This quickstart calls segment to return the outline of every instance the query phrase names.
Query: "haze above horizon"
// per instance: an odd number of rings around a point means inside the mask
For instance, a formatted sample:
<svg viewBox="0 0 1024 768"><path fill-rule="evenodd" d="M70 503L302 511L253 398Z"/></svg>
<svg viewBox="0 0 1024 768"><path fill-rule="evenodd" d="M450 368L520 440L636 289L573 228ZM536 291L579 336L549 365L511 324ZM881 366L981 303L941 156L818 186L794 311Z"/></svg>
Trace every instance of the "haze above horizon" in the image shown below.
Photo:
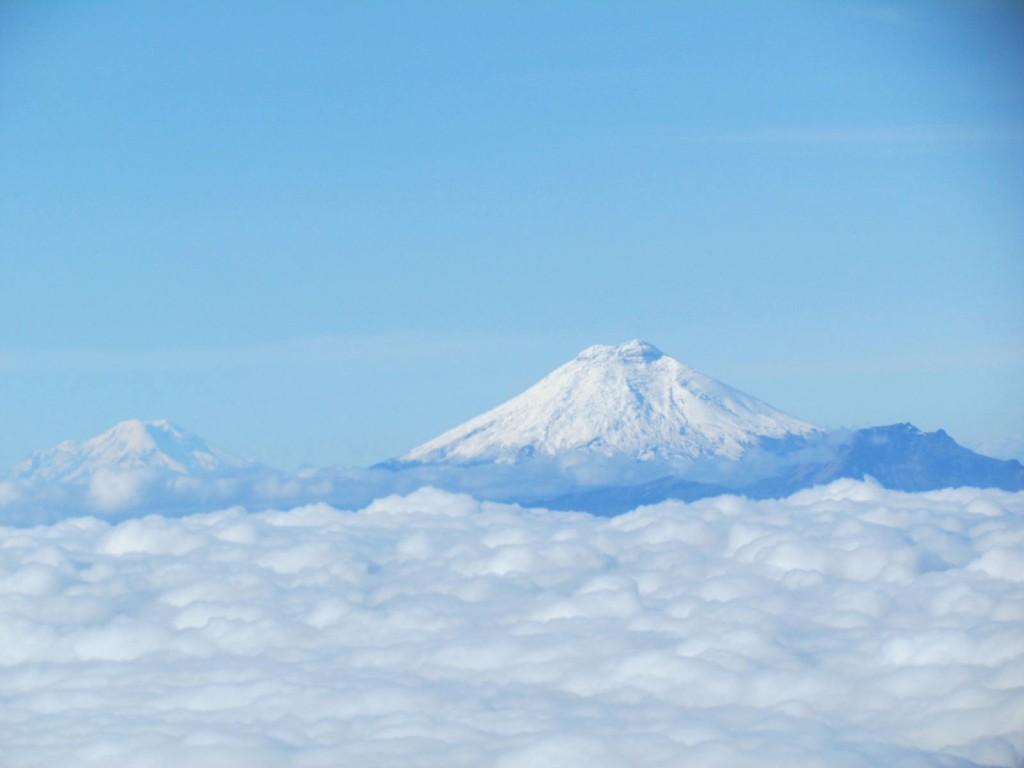
<svg viewBox="0 0 1024 768"><path fill-rule="evenodd" d="M912 422L997 456L1024 456L1024 91L1024 10L1018 3L540 4L376 3L14 3L0 6L0 375L0 470L63 439L86 439L127 418L170 418L230 452L281 466L364 465L395 456L514 396L591 344L643 338L680 361L802 419L832 427Z"/></svg>

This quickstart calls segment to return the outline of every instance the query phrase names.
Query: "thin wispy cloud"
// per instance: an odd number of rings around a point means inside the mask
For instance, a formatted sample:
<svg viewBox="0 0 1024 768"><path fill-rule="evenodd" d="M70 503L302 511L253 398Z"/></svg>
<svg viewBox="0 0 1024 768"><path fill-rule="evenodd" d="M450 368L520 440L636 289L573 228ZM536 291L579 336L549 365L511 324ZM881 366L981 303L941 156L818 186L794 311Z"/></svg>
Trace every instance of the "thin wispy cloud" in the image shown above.
<svg viewBox="0 0 1024 768"><path fill-rule="evenodd" d="M876 4L856 3L843 10L849 17L890 26L903 26L914 22L917 18L913 9L904 4Z"/></svg>
<svg viewBox="0 0 1024 768"><path fill-rule="evenodd" d="M159 370L178 371L217 368L256 368L267 367L336 365L341 362L400 361L471 352L475 349L493 348L495 344L513 345L527 343L527 339L516 337L493 338L478 335L395 334L353 336L331 335L301 337L263 344L128 350L104 349L49 349L0 351L0 372L11 374L39 372L79 371L112 372Z"/></svg>
<svg viewBox="0 0 1024 768"><path fill-rule="evenodd" d="M936 124L927 125L886 126L869 128L847 127L796 127L681 135L677 137L680 142L698 144L808 145L884 147L931 147L1012 144L1024 144L1024 125L1017 124L993 126Z"/></svg>
<svg viewBox="0 0 1024 768"><path fill-rule="evenodd" d="M788 362L731 365L728 372L732 375L754 375L766 378L786 378L843 375L880 375L934 373L978 369L1015 369L1024 367L1024 349L1009 346L984 348L953 354L911 354L844 357L830 357L811 362Z"/></svg>

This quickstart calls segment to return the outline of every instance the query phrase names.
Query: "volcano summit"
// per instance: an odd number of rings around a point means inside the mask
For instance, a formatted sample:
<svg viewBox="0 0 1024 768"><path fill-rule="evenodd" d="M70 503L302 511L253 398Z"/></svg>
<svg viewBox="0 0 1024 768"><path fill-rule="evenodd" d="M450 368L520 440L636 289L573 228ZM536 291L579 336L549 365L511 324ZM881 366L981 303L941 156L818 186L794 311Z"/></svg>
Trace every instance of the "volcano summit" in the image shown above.
<svg viewBox="0 0 1024 768"><path fill-rule="evenodd" d="M620 456L639 461L717 458L738 459L747 449L765 439L803 438L822 431L814 425L791 416L680 363L646 342L636 340L617 346L593 345L515 398L410 451L399 460L410 463L513 463L533 457L553 457L576 452L607 457Z"/></svg>

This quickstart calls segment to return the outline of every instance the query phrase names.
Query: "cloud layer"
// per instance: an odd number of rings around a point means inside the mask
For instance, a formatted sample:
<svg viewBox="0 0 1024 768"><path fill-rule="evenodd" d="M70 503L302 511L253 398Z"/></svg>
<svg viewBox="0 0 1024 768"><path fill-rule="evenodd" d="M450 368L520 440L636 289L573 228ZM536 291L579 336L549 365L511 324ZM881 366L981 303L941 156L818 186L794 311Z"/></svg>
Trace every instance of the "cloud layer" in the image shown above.
<svg viewBox="0 0 1024 768"><path fill-rule="evenodd" d="M41 527L0 530L0 750L11 765L232 766L679 766L1018 766L1024 755L1024 494L964 489L918 494L893 493L870 483L842 481L779 501L752 502L732 497L645 507L612 520L493 504L430 489L379 500L356 514L320 505L250 514L236 508L179 519L152 516L116 524L83 517Z"/></svg>

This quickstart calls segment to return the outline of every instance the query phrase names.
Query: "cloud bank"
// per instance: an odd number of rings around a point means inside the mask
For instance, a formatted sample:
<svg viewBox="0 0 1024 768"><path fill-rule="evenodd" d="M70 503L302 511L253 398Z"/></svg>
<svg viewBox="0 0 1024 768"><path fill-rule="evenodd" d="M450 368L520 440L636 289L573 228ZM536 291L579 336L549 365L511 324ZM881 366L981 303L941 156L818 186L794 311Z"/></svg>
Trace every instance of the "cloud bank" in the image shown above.
<svg viewBox="0 0 1024 768"><path fill-rule="evenodd" d="M775 502L723 497L688 504L667 502L611 519L494 504L430 489L378 500L356 514L321 505L247 515L239 507L178 519L151 516L115 524L93 518L68 519L51 526L0 529L0 745L7 765L29 766L494 766L498 768L661 766L1019 766L1024 753L1024 494L964 489L905 495L868 483L841 481Z"/></svg>

